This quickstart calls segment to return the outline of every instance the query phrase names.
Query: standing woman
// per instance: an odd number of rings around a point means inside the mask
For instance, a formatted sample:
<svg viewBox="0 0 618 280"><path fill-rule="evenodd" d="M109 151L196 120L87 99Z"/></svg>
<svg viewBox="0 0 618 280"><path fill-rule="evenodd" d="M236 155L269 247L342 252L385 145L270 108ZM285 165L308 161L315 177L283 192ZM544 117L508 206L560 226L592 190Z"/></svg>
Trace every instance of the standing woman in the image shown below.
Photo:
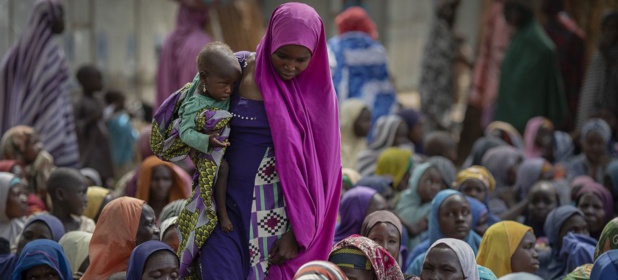
<svg viewBox="0 0 618 280"><path fill-rule="evenodd" d="M9 50L0 63L0 115L0 135L15 125L23 124L31 126L39 133L47 151L53 156L55 165L75 167L78 163L79 155L71 102L69 98L68 85L69 75L68 66L64 54L54 37L64 31L64 12L61 2L57 0L38 0L34 5L29 20L28 27L24 30L14 46Z"/></svg>
<svg viewBox="0 0 618 280"><path fill-rule="evenodd" d="M312 260L326 259L332 246L341 188L340 142L337 103L330 75L323 22L315 10L306 4L286 3L276 8L271 17L267 31L259 45L255 56L241 53L244 69L238 92L231 97L230 112L238 116L231 121L230 146L225 154L230 168L227 193L227 210L234 228L232 233L223 233L218 225L204 243L199 246L199 256L183 249L186 240L181 240L181 277L185 277L192 271L203 279L264 279L267 272L270 279L291 279L300 266ZM184 220L180 217L179 228L182 233ZM272 228L265 220L278 222Z"/></svg>

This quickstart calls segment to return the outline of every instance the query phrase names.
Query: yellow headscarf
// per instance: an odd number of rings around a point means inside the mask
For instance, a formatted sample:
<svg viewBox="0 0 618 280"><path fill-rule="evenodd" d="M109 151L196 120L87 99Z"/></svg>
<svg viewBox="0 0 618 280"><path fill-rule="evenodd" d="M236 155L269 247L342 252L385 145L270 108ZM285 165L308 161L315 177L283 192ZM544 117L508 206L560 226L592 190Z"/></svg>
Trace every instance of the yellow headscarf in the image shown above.
<svg viewBox="0 0 618 280"><path fill-rule="evenodd" d="M99 212L102 203L104 199L110 192L110 190L105 188L94 186L90 186L92 187L88 187L86 197L87 195L87 201L86 208L84 211L83 215L92 219L94 219Z"/></svg>
<svg viewBox="0 0 618 280"><path fill-rule="evenodd" d="M510 221L503 221L493 225L487 230L482 239L477 255L476 264L489 268L498 278L508 274L512 273L511 264L511 257L516 250L527 232L532 232L532 228L516 222Z"/></svg>
<svg viewBox="0 0 618 280"><path fill-rule="evenodd" d="M366 148L367 138L358 138L354 132L354 125L364 109L368 109L367 105L362 100L356 99L348 99L343 102L342 103L340 111L340 120L341 142L342 164L343 168L356 168L358 158L358 154Z"/></svg>
<svg viewBox="0 0 618 280"><path fill-rule="evenodd" d="M375 174L380 176L387 175L393 177L393 186L396 188L399 184L403 178L405 174L411 167L410 163L411 163L412 152L408 150L393 147L385 149L378 158L376 168Z"/></svg>
<svg viewBox="0 0 618 280"><path fill-rule="evenodd" d="M485 167L475 165L463 170L458 173L454 187L457 189L467 180L475 179L480 181L486 186L488 194L494 191L496 183L494 178L491 174Z"/></svg>

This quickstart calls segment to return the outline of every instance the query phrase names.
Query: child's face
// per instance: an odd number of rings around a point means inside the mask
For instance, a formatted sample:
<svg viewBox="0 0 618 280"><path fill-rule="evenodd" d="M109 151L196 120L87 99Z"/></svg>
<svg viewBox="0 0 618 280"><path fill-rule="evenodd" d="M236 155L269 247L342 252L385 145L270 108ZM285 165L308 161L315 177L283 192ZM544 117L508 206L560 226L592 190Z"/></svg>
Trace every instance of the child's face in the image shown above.
<svg viewBox="0 0 618 280"><path fill-rule="evenodd" d="M203 84L206 88L206 94L210 97L218 101L224 101L228 99L231 95L234 89L235 84L241 78L241 73L239 69L230 67L227 71L212 71L211 70L212 74L208 74L202 70L200 73L200 78Z"/></svg>
<svg viewBox="0 0 618 280"><path fill-rule="evenodd" d="M438 223L443 234L448 238L463 239L469 234L472 221L472 215L469 204L463 195L453 195L449 197L440 205L438 213Z"/></svg>
<svg viewBox="0 0 618 280"><path fill-rule="evenodd" d="M549 184L541 184L533 187L530 191L528 196L529 200L528 209L528 215L530 219L536 222L544 223L548 214L554 209L556 208L558 203L557 198L557 194L554 188Z"/></svg>
<svg viewBox="0 0 618 280"><path fill-rule="evenodd" d="M470 179L463 182L460 187L460 191L467 196L474 198L481 202L485 201L486 194L485 191L485 187L483 183L479 180L475 179Z"/></svg>
<svg viewBox="0 0 618 280"><path fill-rule="evenodd" d="M87 184L85 179L80 183L75 183L66 187L64 194L64 205L69 208L70 213L78 216L82 215L83 212L87 204L87 195L86 197L87 189Z"/></svg>
<svg viewBox="0 0 618 280"><path fill-rule="evenodd" d="M166 165L160 165L153 168L151 177L151 181L150 198L159 201L168 201L169 193L173 185L173 176L172 171Z"/></svg>
<svg viewBox="0 0 618 280"><path fill-rule="evenodd" d="M590 132L586 137L583 142L583 146L582 146L584 153L589 161L593 162L597 162L603 158L606 154L607 144L599 133L595 132Z"/></svg>
<svg viewBox="0 0 618 280"><path fill-rule="evenodd" d="M430 202L436 195L440 191L446 188L441 176L436 168L430 167L432 168L428 168L422 176L418 183L419 185L417 191L423 202Z"/></svg>
<svg viewBox="0 0 618 280"><path fill-rule="evenodd" d="M18 218L22 217L26 215L28 210L28 206L26 202L27 199L24 193L23 184L17 184L9 188L9 194L6 203L6 216L10 219Z"/></svg>
<svg viewBox="0 0 618 280"><path fill-rule="evenodd" d="M285 45L276 50L271 57L273 67L281 79L288 81L292 79L307 69L312 57L311 51L306 47L298 45Z"/></svg>
<svg viewBox="0 0 618 280"><path fill-rule="evenodd" d="M359 138L365 137L369 134L371 123L371 112L366 108L364 108L357 119L354 124L354 134Z"/></svg>

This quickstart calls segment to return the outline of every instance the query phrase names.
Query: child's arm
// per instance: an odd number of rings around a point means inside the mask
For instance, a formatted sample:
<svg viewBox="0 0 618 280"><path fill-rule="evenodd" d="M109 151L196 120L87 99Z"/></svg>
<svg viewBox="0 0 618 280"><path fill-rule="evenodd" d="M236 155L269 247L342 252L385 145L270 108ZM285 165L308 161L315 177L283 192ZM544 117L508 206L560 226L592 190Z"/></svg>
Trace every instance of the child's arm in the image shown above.
<svg viewBox="0 0 618 280"><path fill-rule="evenodd" d="M200 132L196 125L196 117L200 110L203 109L198 99L194 97L189 97L181 106L179 113L182 120L181 121L179 129L179 136L184 143L197 150L203 153L208 153L210 136Z"/></svg>

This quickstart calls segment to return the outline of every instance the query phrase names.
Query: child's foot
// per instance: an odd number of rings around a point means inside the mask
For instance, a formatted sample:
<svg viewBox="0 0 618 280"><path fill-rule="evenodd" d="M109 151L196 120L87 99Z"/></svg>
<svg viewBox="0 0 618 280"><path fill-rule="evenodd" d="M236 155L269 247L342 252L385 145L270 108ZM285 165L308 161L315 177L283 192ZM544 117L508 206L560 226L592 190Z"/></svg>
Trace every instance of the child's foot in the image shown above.
<svg viewBox="0 0 618 280"><path fill-rule="evenodd" d="M228 233L233 231L233 226L230 220L227 216L228 215L219 215L219 220L222 230L224 233Z"/></svg>

